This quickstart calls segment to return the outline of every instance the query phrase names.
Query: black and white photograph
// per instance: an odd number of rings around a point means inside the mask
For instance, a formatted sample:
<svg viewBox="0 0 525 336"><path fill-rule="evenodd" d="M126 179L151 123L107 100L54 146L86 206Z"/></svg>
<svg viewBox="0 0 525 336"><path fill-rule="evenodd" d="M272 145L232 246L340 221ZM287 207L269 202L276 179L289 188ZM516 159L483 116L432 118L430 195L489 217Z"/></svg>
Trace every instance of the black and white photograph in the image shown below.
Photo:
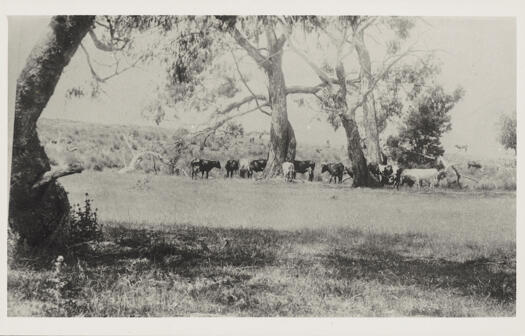
<svg viewBox="0 0 525 336"><path fill-rule="evenodd" d="M325 317L409 317L413 318L516 317L517 183L517 18L509 16L443 16L342 14L338 15L217 15L211 11L205 15L146 14L46 15L7 15L7 36L8 158L8 211L5 215L7 238L7 317Z"/></svg>

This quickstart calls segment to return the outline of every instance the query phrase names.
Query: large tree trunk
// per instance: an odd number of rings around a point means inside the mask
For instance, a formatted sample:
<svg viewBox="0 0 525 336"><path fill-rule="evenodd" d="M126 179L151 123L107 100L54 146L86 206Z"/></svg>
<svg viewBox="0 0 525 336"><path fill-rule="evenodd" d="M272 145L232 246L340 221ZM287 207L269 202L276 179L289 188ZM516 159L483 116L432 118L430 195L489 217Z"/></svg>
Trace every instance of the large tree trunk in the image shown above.
<svg viewBox="0 0 525 336"><path fill-rule="evenodd" d="M379 134L377 126L377 116L373 93L370 93L365 99L362 107L367 151L367 158L370 163L381 163L381 151L379 141ZM356 36L355 48L357 53L361 69L361 88L363 92L368 91L373 85L374 79L372 73L371 62L369 53L364 42L364 32L360 31Z"/></svg>
<svg viewBox="0 0 525 336"><path fill-rule="evenodd" d="M369 172L368 172L366 159L361 148L361 137L360 137L357 125L354 119L349 118L343 115L341 117L341 121L346 133L347 143L347 151L349 160L352 162L352 171L354 175L353 180L353 187L369 186Z"/></svg>
<svg viewBox="0 0 525 336"><path fill-rule="evenodd" d="M267 72L269 83L269 100L272 111L269 148L268 161L264 174L265 178L280 175L282 163L287 161L291 162L295 159L296 143L294 132L287 115L287 101L285 81L281 66L281 55L280 53L272 57L271 64Z"/></svg>
<svg viewBox="0 0 525 336"><path fill-rule="evenodd" d="M345 129L347 140L347 147L348 157L352 164L352 171L354 175L353 180L353 187L369 186L370 181L367 166L367 162L361 147L361 139L355 118L355 110L349 111L348 105L346 100L347 94L346 77L344 65L340 59L340 51L338 54L338 63L336 67L336 74L339 84L339 90L336 96L335 102L338 109L341 110L340 117L344 129Z"/></svg>
<svg viewBox="0 0 525 336"><path fill-rule="evenodd" d="M296 141L294 132L287 115L287 99L286 86L284 76L282 69L282 56L284 41L283 39L276 39L273 30L269 24L266 28L268 44L268 49L269 57L264 68L268 78L269 103L272 110L268 159L264 174L266 178L274 177L281 173L282 162L292 161L295 159L296 145Z"/></svg>
<svg viewBox="0 0 525 336"><path fill-rule="evenodd" d="M82 171L81 167L75 166L51 170L49 160L38 138L36 127L36 123L52 94L65 66L67 65L94 21L94 16L57 16L52 18L48 30L33 49L22 72L17 81L10 188L9 224L31 247L50 243L56 231L64 222L70 211L67 195L56 179L62 176Z"/></svg>

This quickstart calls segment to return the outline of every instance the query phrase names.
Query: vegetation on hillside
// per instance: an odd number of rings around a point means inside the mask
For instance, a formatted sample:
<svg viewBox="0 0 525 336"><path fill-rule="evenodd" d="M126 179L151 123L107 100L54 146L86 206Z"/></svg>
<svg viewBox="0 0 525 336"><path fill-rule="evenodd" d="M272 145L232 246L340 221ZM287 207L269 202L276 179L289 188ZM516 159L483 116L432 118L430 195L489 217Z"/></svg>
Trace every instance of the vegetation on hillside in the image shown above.
<svg viewBox="0 0 525 336"><path fill-rule="evenodd" d="M266 158L268 135L263 132L236 133L232 137L231 132L222 132L209 136L204 143L205 136L193 136L185 129L170 129L159 127L108 125L93 124L61 120L41 119L38 124L39 136L53 165L59 165L63 163L78 162L82 164L85 169L99 171L107 169L121 169L129 163L132 157L132 152L129 147L128 141L135 150L147 149L160 154L166 158L178 157L176 165L180 174L184 175L183 170L187 171L191 160L196 157L224 161L229 159L250 158L248 159ZM298 158L323 162L344 161L344 147L336 148L329 145L315 146L300 144L298 148ZM152 157L147 157L137 165L136 170L148 173L155 173L154 165L157 165L159 174L176 174L170 171L168 165ZM177 148L176 144L183 142L182 148ZM212 174L219 174L214 170ZM176 156L179 150L181 155Z"/></svg>
<svg viewBox="0 0 525 336"><path fill-rule="evenodd" d="M231 132L218 132L208 138L203 147L204 137L190 135L186 129L172 129L156 127L91 124L71 121L42 119L38 124L39 136L53 165L75 162L79 162L85 169L99 171L110 169L122 169L131 161L132 155L128 142L137 149L147 149L157 153L168 159L176 158L175 169L170 169L170 165L152 156L147 156L135 166L136 171L151 174L184 175L188 173L190 161L196 157L222 161L224 170L211 170L211 176L225 176L224 164L227 159L251 158L266 158L268 137L266 133L250 132L237 132L235 136L231 136ZM467 163L473 159L459 153L444 154L449 163L454 165L463 176L461 184L469 189L495 190L493 189L516 190L516 172L515 161L478 160L482 165L481 169L469 168ZM345 146L336 147L328 144L317 146L298 143L297 159L313 160L317 163L315 174L317 182L321 180L320 166L321 162L342 162L347 166L351 166L346 157ZM62 142L58 146L56 142Z"/></svg>

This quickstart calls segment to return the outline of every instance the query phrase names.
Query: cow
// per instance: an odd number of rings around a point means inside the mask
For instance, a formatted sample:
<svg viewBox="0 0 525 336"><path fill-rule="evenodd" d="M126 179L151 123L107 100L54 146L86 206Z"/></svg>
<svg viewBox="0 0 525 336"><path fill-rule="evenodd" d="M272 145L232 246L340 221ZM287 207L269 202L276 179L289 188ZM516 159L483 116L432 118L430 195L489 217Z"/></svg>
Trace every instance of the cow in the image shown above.
<svg viewBox="0 0 525 336"><path fill-rule="evenodd" d="M445 186L449 188L451 187L460 188L461 190L462 186L460 180L461 179L461 175L457 169L452 165L451 165L446 168L440 171L441 175L439 181L440 185Z"/></svg>
<svg viewBox="0 0 525 336"><path fill-rule="evenodd" d="M199 174L201 170L200 169L202 160L200 159L193 159L190 164L191 170L191 174L192 172L191 178L193 179Z"/></svg>
<svg viewBox="0 0 525 336"><path fill-rule="evenodd" d="M342 179L345 169L344 165L343 164L339 162L340 163L334 163L322 164L321 169L321 174L327 171L329 172L330 176L329 184L330 183L331 183L333 178L335 184L339 178L339 183L342 183Z"/></svg>
<svg viewBox="0 0 525 336"><path fill-rule="evenodd" d="M239 162L239 176L242 178L249 177L247 178L251 177L250 162L250 160L246 159L240 159Z"/></svg>
<svg viewBox="0 0 525 336"><path fill-rule="evenodd" d="M252 160L249 165L250 173L249 175L252 176L254 172L262 172L265 168L268 160L266 159L258 159L256 160Z"/></svg>
<svg viewBox="0 0 525 336"><path fill-rule="evenodd" d="M392 179L391 178L394 172L392 166L390 165L381 164L373 163L369 163L367 167L369 171L378 182L383 186L386 184L389 184Z"/></svg>
<svg viewBox="0 0 525 336"><path fill-rule="evenodd" d="M392 174L388 177L388 184L395 186L398 184L402 170L403 169L396 165L391 165L392 170Z"/></svg>
<svg viewBox="0 0 525 336"><path fill-rule="evenodd" d="M295 170L294 163L290 162L286 162L282 163L282 168L285 181L290 182L292 182L295 177Z"/></svg>
<svg viewBox="0 0 525 336"><path fill-rule="evenodd" d="M419 190L421 187L423 182L428 182L431 188L438 185L439 181L444 175L444 171L433 168L428 168L426 169L405 169L400 172L399 177L399 181L396 186L398 190L400 185L404 185L406 183L416 184Z"/></svg>
<svg viewBox="0 0 525 336"><path fill-rule="evenodd" d="M394 169L392 165L380 165L381 179L381 183L384 185L393 183Z"/></svg>
<svg viewBox="0 0 525 336"><path fill-rule="evenodd" d="M239 160L235 160L231 159L226 162L225 168L227 173L226 177L228 177L232 178L234 174L235 171L239 170Z"/></svg>
<svg viewBox="0 0 525 336"><path fill-rule="evenodd" d="M192 173L192 179L197 176L198 173L201 172L201 178L204 178L204 173L206 173L206 178L208 178L209 172L211 169L216 168L221 169L221 165L219 161L208 160L200 159L195 159L191 161Z"/></svg>
<svg viewBox="0 0 525 336"><path fill-rule="evenodd" d="M352 168L348 167L345 167L345 171L349 176L350 178L354 178L354 174Z"/></svg>
<svg viewBox="0 0 525 336"><path fill-rule="evenodd" d="M306 174L307 176L308 181L313 181L314 177L313 173L315 169L315 162L310 160L301 161L299 160L294 160L293 162L295 170L294 175L294 180L296 177L296 173Z"/></svg>

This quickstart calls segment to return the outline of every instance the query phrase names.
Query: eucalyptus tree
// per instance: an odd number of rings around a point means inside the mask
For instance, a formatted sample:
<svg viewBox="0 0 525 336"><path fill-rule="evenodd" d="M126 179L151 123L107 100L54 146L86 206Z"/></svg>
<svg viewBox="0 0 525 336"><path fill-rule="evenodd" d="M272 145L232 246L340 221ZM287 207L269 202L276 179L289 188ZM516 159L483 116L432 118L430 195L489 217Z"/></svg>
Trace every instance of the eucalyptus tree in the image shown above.
<svg viewBox="0 0 525 336"><path fill-rule="evenodd" d="M9 225L30 245L38 245L50 239L57 230L64 222L69 214L69 204L66 192L55 180L59 177L80 172L83 168L77 165L57 168L52 170L47 156L38 138L36 123L42 112L52 95L63 70L67 66L83 39L93 26L95 20L95 16L57 16L52 18L46 31L32 50L17 81L11 168L9 214Z"/></svg>
<svg viewBox="0 0 525 336"><path fill-rule="evenodd" d="M87 34L98 49L109 52L119 51L123 52L132 48L133 42L129 35L135 30L141 31L154 27L160 27L165 30L173 29L174 17L133 16L127 17L63 16L54 16L27 58L26 64L17 80L11 166L9 212L9 225L31 246L45 246L56 243L62 228L69 219L70 207L66 192L56 180L60 177L81 172L83 168L76 163L52 168L38 137L36 123L54 92L56 86L65 68L81 46ZM88 63L93 77L97 83L105 82L125 70L117 65L113 73L106 76L100 75L95 71L88 55ZM95 32L97 26L107 29L104 39ZM82 90L73 88L69 91L70 95L82 94Z"/></svg>

